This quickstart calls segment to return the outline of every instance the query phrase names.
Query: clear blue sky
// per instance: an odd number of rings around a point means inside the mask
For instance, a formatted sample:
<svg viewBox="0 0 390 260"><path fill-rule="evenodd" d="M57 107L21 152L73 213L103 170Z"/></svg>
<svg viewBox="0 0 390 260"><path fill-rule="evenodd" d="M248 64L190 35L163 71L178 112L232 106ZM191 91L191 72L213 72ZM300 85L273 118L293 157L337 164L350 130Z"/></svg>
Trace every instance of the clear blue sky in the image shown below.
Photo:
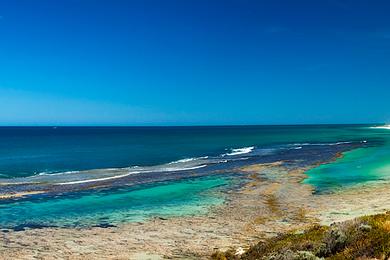
<svg viewBox="0 0 390 260"><path fill-rule="evenodd" d="M123 1L60 0L36 1L0 0L0 125L180 125L203 124L272 124L390 122L390 1L349 1L335 0L311 1L180 0L133 0Z"/></svg>

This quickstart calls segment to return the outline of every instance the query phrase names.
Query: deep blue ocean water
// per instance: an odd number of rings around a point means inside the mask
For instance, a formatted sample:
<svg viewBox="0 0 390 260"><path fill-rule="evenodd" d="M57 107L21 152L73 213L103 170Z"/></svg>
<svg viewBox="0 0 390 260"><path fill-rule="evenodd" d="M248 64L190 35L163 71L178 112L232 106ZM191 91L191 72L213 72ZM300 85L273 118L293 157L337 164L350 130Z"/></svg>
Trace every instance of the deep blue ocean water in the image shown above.
<svg viewBox="0 0 390 260"><path fill-rule="evenodd" d="M368 138L365 131L355 127L346 126L232 126L230 127L0 127L0 177L6 178L35 175L41 173L51 173L68 171L126 167L133 166L150 166L162 164L182 159L222 154L234 149L253 146L260 147L297 143L312 142L331 142L357 140Z"/></svg>
<svg viewBox="0 0 390 260"><path fill-rule="evenodd" d="M387 180L390 175L390 130L364 125L312 125L308 126L230 126L208 127L0 127L0 194L31 191L46 191L44 193L22 198L2 200L0 204L0 227L21 229L25 226L88 226L105 224L109 225L129 221L140 221L157 216L174 216L206 213L209 207L223 203L224 191L240 183L240 173L236 173L237 166L282 160L294 162L298 166L329 160L338 152L345 152L346 156L333 163L321 166L309 172L305 182L312 185L319 191L329 191L347 186L370 181Z"/></svg>

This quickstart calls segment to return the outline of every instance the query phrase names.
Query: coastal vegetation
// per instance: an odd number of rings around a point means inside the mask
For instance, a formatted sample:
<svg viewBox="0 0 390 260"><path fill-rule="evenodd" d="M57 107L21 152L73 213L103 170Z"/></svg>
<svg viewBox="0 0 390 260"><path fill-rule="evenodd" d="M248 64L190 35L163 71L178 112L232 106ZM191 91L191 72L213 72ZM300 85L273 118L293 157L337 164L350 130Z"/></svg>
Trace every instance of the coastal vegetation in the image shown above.
<svg viewBox="0 0 390 260"><path fill-rule="evenodd" d="M328 226L315 225L301 232L297 231L280 235L258 243L250 247L247 251L238 253L234 250L230 250L226 252L216 252L212 255L212 259L217 260L250 260L255 259L274 260L307 259L305 260L326 259L338 260L351 259L390 259L390 210L388 213L362 217L347 221L333 224Z"/></svg>

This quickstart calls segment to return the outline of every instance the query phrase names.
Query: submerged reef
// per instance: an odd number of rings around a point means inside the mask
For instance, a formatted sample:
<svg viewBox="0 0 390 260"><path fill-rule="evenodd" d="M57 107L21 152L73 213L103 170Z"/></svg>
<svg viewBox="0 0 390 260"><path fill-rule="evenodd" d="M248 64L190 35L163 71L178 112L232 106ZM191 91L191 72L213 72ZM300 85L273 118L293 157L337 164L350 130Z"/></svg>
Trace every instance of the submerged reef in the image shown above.
<svg viewBox="0 0 390 260"><path fill-rule="evenodd" d="M386 213L362 217L351 220L333 224L329 226L314 225L302 232L297 231L284 234L259 242L251 247L246 251L241 250L221 252L216 252L212 255L212 259L217 260L250 260L255 259L274 260L279 259L283 260L304 259L310 260L321 259L386 259L390 259L390 211Z"/></svg>

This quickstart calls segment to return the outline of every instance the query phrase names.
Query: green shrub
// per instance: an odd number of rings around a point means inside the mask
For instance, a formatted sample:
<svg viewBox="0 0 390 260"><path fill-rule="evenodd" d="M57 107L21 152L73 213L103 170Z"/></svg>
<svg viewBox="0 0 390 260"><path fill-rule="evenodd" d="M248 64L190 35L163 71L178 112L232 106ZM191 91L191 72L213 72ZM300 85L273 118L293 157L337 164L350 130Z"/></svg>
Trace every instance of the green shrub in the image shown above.
<svg viewBox="0 0 390 260"><path fill-rule="evenodd" d="M320 259L331 259L333 260L365 258L390 259L390 212L386 212L388 213L362 217L354 220L333 224L329 227L316 225L299 234L295 233L289 233L275 237L259 243L249 248L243 255L239 256L234 255L231 251L225 253L219 252L213 254L212 259L226 260L235 259L249 260L256 259L283 259L287 260L292 259L305 259L309 260Z"/></svg>

